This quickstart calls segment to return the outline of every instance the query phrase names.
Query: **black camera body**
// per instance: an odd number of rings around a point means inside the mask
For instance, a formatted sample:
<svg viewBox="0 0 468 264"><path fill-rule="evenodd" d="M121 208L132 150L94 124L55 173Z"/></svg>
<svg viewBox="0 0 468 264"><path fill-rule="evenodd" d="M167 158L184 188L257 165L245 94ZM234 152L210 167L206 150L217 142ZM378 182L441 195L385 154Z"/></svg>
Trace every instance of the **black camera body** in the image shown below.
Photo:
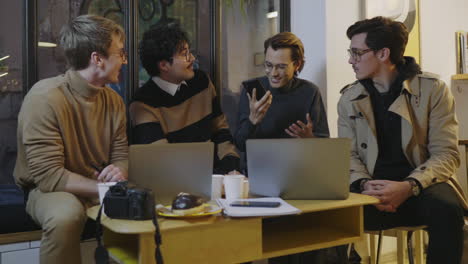
<svg viewBox="0 0 468 264"><path fill-rule="evenodd" d="M129 183L125 181L123 182L119 182L109 188L105 195L103 203L104 203L104 211L107 216L111 218L134 220L148 220L153 218L155 207L153 191L145 188L138 188L129 184Z"/></svg>

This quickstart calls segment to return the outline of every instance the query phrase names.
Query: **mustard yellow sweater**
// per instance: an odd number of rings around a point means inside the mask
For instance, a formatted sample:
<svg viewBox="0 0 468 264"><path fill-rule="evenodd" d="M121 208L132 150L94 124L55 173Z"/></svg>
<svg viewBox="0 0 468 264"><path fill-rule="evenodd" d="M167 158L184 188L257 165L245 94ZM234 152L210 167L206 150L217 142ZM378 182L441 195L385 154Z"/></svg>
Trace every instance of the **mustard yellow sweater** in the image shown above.
<svg viewBox="0 0 468 264"><path fill-rule="evenodd" d="M109 87L95 87L90 85L77 72L70 70L63 75L43 80L36 83L25 97L19 114L17 135L18 153L14 174L16 182L24 188L30 189L38 187L42 192L58 191L62 190L71 172L94 179L94 170L91 165L113 164L127 170L128 144L126 134L126 117L125 106L120 96Z"/></svg>

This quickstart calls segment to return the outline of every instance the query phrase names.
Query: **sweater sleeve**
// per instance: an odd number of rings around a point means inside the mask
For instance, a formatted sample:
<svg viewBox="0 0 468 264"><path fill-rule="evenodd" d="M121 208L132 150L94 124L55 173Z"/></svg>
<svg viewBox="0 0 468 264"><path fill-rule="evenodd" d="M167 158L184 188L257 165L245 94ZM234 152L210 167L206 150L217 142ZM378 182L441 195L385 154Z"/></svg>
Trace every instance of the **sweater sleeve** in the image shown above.
<svg viewBox="0 0 468 264"><path fill-rule="evenodd" d="M45 98L31 98L31 100L25 101L19 117L23 125L19 129L22 136L22 142L24 146L27 165L31 176L36 186L43 192L59 191L63 189L71 172L64 167L65 162L63 140L60 131L60 126L56 114L51 106L47 103L40 103L34 104L35 100L42 100Z"/></svg>
<svg viewBox="0 0 468 264"><path fill-rule="evenodd" d="M116 112L115 111L114 123L116 127L113 137L110 156L110 162L113 164L126 171L128 170L128 143L126 131L126 115L125 106L121 98L119 97L117 102L118 106Z"/></svg>
<svg viewBox="0 0 468 264"><path fill-rule="evenodd" d="M323 137L328 138L329 136L329 129L327 120L327 116L323 102L319 91L318 88L317 88L312 100L312 103L310 107L309 111L313 125L313 134L317 137Z"/></svg>
<svg viewBox="0 0 468 264"><path fill-rule="evenodd" d="M239 156L237 152L233 143L233 139L231 134L229 128L226 117L222 111L214 86L210 80L209 84L209 88L212 92L213 97L212 102L212 110L213 118L211 124L211 139L216 145L216 154L217 156L215 166L215 171L226 173L233 170L239 170Z"/></svg>

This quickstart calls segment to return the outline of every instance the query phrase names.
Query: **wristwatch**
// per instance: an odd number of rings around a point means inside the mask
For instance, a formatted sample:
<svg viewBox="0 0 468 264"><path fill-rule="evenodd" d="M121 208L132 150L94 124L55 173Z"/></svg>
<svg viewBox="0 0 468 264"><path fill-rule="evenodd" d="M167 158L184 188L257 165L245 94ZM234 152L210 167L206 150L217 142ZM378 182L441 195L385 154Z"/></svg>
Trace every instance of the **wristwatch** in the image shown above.
<svg viewBox="0 0 468 264"><path fill-rule="evenodd" d="M404 181L408 181L411 185L411 190L413 194L413 196L417 196L419 195L421 191L419 186L417 182L415 181L417 180L412 179L408 179Z"/></svg>

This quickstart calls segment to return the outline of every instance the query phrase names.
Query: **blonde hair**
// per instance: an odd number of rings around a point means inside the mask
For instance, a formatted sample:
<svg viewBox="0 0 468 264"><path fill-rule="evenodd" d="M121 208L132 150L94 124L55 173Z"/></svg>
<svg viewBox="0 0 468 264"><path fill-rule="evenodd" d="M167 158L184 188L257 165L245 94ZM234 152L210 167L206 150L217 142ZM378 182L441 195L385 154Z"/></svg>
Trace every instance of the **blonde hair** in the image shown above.
<svg viewBox="0 0 468 264"><path fill-rule="evenodd" d="M60 44L64 51L67 61L72 68L76 70L79 70L87 68L89 64L89 59L93 51L108 57L108 50L112 43L112 37L117 35L123 42L125 39L125 34L123 28L112 20L102 17L94 15L83 15L75 18L68 24L63 27L60 34Z"/></svg>

